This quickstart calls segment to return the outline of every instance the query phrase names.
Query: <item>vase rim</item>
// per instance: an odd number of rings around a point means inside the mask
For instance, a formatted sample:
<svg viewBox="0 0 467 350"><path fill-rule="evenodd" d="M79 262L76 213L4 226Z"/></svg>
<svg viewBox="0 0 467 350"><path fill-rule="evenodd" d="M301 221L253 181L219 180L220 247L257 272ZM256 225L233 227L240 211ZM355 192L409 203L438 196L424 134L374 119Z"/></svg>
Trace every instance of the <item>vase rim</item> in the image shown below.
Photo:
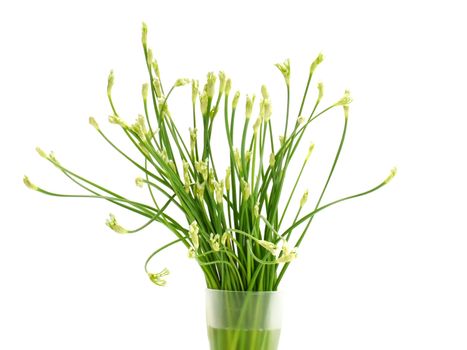
<svg viewBox="0 0 467 350"><path fill-rule="evenodd" d="M236 291L228 290L214 289L206 288L206 293L221 294L240 294L259 295L266 295L271 294L269 295L281 294L281 292L279 291Z"/></svg>

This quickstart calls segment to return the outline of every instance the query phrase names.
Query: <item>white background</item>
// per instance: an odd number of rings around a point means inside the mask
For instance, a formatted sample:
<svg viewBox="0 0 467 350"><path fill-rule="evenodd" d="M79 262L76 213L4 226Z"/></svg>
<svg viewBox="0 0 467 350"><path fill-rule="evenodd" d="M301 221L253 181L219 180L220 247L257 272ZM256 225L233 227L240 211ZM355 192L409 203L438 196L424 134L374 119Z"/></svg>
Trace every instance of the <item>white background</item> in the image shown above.
<svg viewBox="0 0 467 350"><path fill-rule="evenodd" d="M111 150L88 124L88 116L93 114L105 130L118 139L117 131L105 122L109 111L105 95L108 70L116 70L115 100L129 121L142 111L140 89L146 78L140 42L140 22L147 21L150 40L167 86L178 77L203 78L207 71L225 70L242 93L259 92L260 84L267 83L272 93L275 120L282 120L284 90L281 77L272 64L289 57L292 63L292 91L298 101L310 62L322 51L326 58L316 75L326 85L324 104L334 103L348 87L354 98L350 116L348 138L326 201L366 189L384 179L392 166L398 165L399 175L380 192L330 209L317 217L283 284L286 306L281 344L283 349L425 349L467 349L467 226L465 222L466 172L465 168L466 138L467 55L464 42L467 25L460 1L303 1L233 2L211 1L136 1L128 2L82 1L76 2L42 1L2 2L0 6L0 99L1 135L0 326L0 349L208 349L204 318L204 285L201 273L183 249L176 248L156 260L154 269L170 268L168 287L158 288L147 279L142 268L146 257L171 236L158 224L135 236L118 236L103 224L109 212L114 212L125 226L136 226L142 220L102 202L51 198L29 191L21 184L24 173L41 187L75 193L77 189L33 151L37 145L55 152L63 164L125 193L140 196L132 181L139 173ZM312 158L303 184L316 197L341 133L342 117L339 111L330 113L306 138L316 142L316 153ZM189 105L189 89L180 91L181 101ZM179 114L177 122L188 127L189 119Z"/></svg>

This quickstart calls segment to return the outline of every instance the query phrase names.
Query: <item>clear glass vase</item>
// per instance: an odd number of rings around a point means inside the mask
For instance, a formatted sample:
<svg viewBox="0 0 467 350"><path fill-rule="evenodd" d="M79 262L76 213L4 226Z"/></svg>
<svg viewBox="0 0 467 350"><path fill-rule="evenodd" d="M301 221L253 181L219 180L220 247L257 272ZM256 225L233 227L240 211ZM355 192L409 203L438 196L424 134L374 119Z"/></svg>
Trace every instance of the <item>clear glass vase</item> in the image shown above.
<svg viewBox="0 0 467 350"><path fill-rule="evenodd" d="M282 312L281 297L279 292L246 292L228 291L208 289L206 293L206 316L210 346L210 350L278 350L282 319Z"/></svg>

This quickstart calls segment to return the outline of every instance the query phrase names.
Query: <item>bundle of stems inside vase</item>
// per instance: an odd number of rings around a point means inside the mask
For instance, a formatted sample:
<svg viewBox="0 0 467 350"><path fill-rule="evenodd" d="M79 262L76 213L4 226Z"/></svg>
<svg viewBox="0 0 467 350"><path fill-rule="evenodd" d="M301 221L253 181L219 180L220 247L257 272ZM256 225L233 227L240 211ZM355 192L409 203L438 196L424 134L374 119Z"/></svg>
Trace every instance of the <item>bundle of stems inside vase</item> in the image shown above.
<svg viewBox="0 0 467 350"><path fill-rule="evenodd" d="M147 259L145 267L149 277L156 285L166 285L167 268L158 273L150 272L147 265L156 254L176 244L184 244L189 256L197 261L204 274L208 288L213 289L248 291L276 291L297 251L315 215L322 210L339 202L371 193L388 183L395 174L394 168L385 180L366 191L325 203L322 200L337 164L346 135L350 98L348 91L335 102L321 109L323 86L320 82L314 91L310 88L315 70L324 59L321 54L312 62L298 111L291 111L290 78L290 65L288 60L276 65L283 77L286 94L286 109L272 116L272 105L266 86L261 86L261 97L247 96L242 113L237 113L237 107L242 99L239 92L232 93L232 81L223 73L209 73L201 89L197 80L179 79L168 89L162 82L158 64L147 44L147 28L143 23L142 42L150 83L142 86L143 115L139 116L133 124L128 124L120 114L112 98L113 72L109 74L107 92L111 108L110 123L117 125L140 154L137 158L129 156L106 135L94 118L88 119L105 141L139 170L142 175L136 179L136 185L148 188L151 203L147 204L129 199L80 175L58 162L53 153L48 154L38 148L39 154L48 160L88 194L62 194L49 191L35 185L26 176L23 181L30 188L49 195L67 197L101 198L146 217L148 222L133 231L122 227L111 213L106 224L120 234L134 233L155 222L165 225L175 236L174 240L159 248ZM298 204L292 200L315 145L310 145L307 154L296 152L312 122L330 110L337 107L342 108L342 132L332 165L316 202L307 210L308 191L304 193ZM170 97L179 87L192 84L192 115L188 118L173 118L170 112ZM223 123L228 147L222 151L223 157L228 157L227 168L218 169L214 155L213 132L215 123ZM310 111L305 111L305 103L311 94L317 96ZM172 214L174 207L187 219L185 224ZM302 167L290 167L292 160L298 153ZM292 188L284 190L285 178L295 178ZM293 209L292 220L284 220L288 212ZM178 121L185 122L192 118L192 125L179 125ZM258 113L253 115L257 101L259 105ZM241 135L236 135L235 130L241 130Z"/></svg>

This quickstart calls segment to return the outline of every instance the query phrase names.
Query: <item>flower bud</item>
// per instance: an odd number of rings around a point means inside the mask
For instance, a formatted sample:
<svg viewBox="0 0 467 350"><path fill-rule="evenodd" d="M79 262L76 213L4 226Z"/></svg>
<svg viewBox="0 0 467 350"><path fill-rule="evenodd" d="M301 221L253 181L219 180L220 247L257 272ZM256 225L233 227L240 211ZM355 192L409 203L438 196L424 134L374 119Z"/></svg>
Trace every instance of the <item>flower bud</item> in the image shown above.
<svg viewBox="0 0 467 350"><path fill-rule="evenodd" d="M352 101L349 90L345 90L344 96L338 101L333 105L335 106L345 106L349 105Z"/></svg>
<svg viewBox="0 0 467 350"><path fill-rule="evenodd" d="M219 90L220 94L224 93L226 84L226 78L227 80L225 73L222 71L220 71L219 74Z"/></svg>
<svg viewBox="0 0 467 350"><path fill-rule="evenodd" d="M278 248L277 245L272 242L271 242L264 240L257 240L257 242L260 246L269 251L272 255L276 256L278 252Z"/></svg>
<svg viewBox="0 0 467 350"><path fill-rule="evenodd" d="M321 101L322 98L324 94L324 86L322 82L319 82L317 86L318 90L318 102Z"/></svg>
<svg viewBox="0 0 467 350"><path fill-rule="evenodd" d="M177 79L174 85L176 87L178 87L186 85L190 83L191 81L190 79L184 78L181 78Z"/></svg>
<svg viewBox="0 0 467 350"><path fill-rule="evenodd" d="M157 98L161 98L163 96L161 84L159 79L158 78L154 78L153 80L153 84L155 92Z"/></svg>
<svg viewBox="0 0 467 350"><path fill-rule="evenodd" d="M153 53L151 49L148 49L146 55L147 66L148 65L150 67L154 64Z"/></svg>
<svg viewBox="0 0 467 350"><path fill-rule="evenodd" d="M193 247L190 247L188 250L188 256L191 260L192 259L196 257L196 252Z"/></svg>
<svg viewBox="0 0 467 350"><path fill-rule="evenodd" d="M206 92L209 99L211 99L214 97L215 91L216 76L213 72L209 72L207 75L207 82L206 86L207 86Z"/></svg>
<svg viewBox="0 0 467 350"><path fill-rule="evenodd" d="M228 166L226 170L225 181L224 179L226 191L229 192L231 187L231 168L229 167Z"/></svg>
<svg viewBox="0 0 467 350"><path fill-rule="evenodd" d="M221 237L221 243L225 248L230 241L231 239L231 234L228 232L224 232L222 236Z"/></svg>
<svg viewBox="0 0 467 350"><path fill-rule="evenodd" d="M275 65L280 71L284 77L286 84L289 85L290 83L290 60L288 59L282 63L278 63Z"/></svg>
<svg viewBox="0 0 467 350"><path fill-rule="evenodd" d="M148 276L153 283L159 286L165 286L166 284L166 280L162 278L166 276L170 273L168 269L166 268L159 273L148 273Z"/></svg>
<svg viewBox="0 0 467 350"><path fill-rule="evenodd" d="M215 236L212 232L210 235L210 243L213 250L217 252L218 251L220 250L220 238L219 234L215 234Z"/></svg>
<svg viewBox="0 0 467 350"><path fill-rule="evenodd" d="M223 196L224 185L224 181L222 180L220 182L214 181L215 200L217 204L222 204Z"/></svg>
<svg viewBox="0 0 467 350"><path fill-rule="evenodd" d="M265 99L269 99L269 95L266 85L262 85L261 88L262 98Z"/></svg>
<svg viewBox="0 0 467 350"><path fill-rule="evenodd" d="M155 73L157 78L160 80L160 73L159 66L157 60L154 59L151 64L150 62L149 64L153 66L152 67ZM152 58L152 51L151 53L151 60Z"/></svg>
<svg viewBox="0 0 467 350"><path fill-rule="evenodd" d="M198 225L196 221L193 221L189 226L189 236L195 250L196 251L199 247L199 229Z"/></svg>
<svg viewBox="0 0 467 350"><path fill-rule="evenodd" d="M275 163L275 154L273 153L271 153L269 159L269 164L271 168L274 167Z"/></svg>
<svg viewBox="0 0 467 350"><path fill-rule="evenodd" d="M109 214L109 218L106 221L106 225L110 228L115 232L117 233L124 234L128 233L128 231L120 225L118 223L115 216L113 214Z"/></svg>
<svg viewBox="0 0 467 350"><path fill-rule="evenodd" d="M147 26L145 22L143 22L142 25L142 41L143 47L147 47L147 34L148 30Z"/></svg>
<svg viewBox="0 0 467 350"><path fill-rule="evenodd" d="M229 96L231 89L231 87L232 83L230 78L229 77L226 81L225 86L225 93L228 97Z"/></svg>
<svg viewBox="0 0 467 350"><path fill-rule="evenodd" d="M141 188L144 186L145 180L143 178L139 177L138 176L135 180L136 187L137 186Z"/></svg>
<svg viewBox="0 0 467 350"><path fill-rule="evenodd" d="M25 175L23 178L23 182L27 188L31 189L32 190L36 190L37 192L38 188L38 187L30 181L28 177Z"/></svg>
<svg viewBox="0 0 467 350"><path fill-rule="evenodd" d="M234 96L234 97L232 101L232 108L234 111L237 107L240 96L240 92L238 91L237 91Z"/></svg>
<svg viewBox="0 0 467 350"><path fill-rule="evenodd" d="M303 195L300 201L300 208L302 208L306 203L307 202L309 193L308 190L306 190Z"/></svg>
<svg viewBox="0 0 467 350"><path fill-rule="evenodd" d="M397 173L397 168L395 167L391 169L389 176L385 179L384 183L387 184L394 178Z"/></svg>
<svg viewBox="0 0 467 350"><path fill-rule="evenodd" d="M192 80L192 102L194 106L197 96L198 96L199 82L198 80Z"/></svg>
<svg viewBox="0 0 467 350"><path fill-rule="evenodd" d="M255 95L254 94L251 98L249 95L247 95L246 100L246 110L245 108L246 119L250 119L252 113L255 97Z"/></svg>
<svg viewBox="0 0 467 350"><path fill-rule="evenodd" d="M107 94L110 98L112 90L114 83L114 74L113 70L111 70L108 76L107 93Z"/></svg>
<svg viewBox="0 0 467 350"><path fill-rule="evenodd" d="M36 147L36 152L42 157L46 159L48 159L48 156L45 151L43 151L40 147Z"/></svg>
<svg viewBox="0 0 467 350"><path fill-rule="evenodd" d="M147 101L148 93L148 84L146 83L145 82L142 86L142 93L143 101L145 102Z"/></svg>
<svg viewBox="0 0 467 350"><path fill-rule="evenodd" d="M242 190L242 197L243 201L247 201L251 195L251 189L249 183L243 179L241 180Z"/></svg>
<svg viewBox="0 0 467 350"><path fill-rule="evenodd" d="M313 151L315 146L314 143L311 143L311 145L309 147L307 155L305 161L306 162L308 161Z"/></svg>
<svg viewBox="0 0 467 350"><path fill-rule="evenodd" d="M198 183L196 183L195 192L196 197L201 201L205 200L204 199L205 183L204 181L202 184Z"/></svg>
<svg viewBox="0 0 467 350"><path fill-rule="evenodd" d="M324 57L322 53L320 53L317 57L312 63L310 67L310 75L313 74L313 73L317 67L324 59Z"/></svg>

